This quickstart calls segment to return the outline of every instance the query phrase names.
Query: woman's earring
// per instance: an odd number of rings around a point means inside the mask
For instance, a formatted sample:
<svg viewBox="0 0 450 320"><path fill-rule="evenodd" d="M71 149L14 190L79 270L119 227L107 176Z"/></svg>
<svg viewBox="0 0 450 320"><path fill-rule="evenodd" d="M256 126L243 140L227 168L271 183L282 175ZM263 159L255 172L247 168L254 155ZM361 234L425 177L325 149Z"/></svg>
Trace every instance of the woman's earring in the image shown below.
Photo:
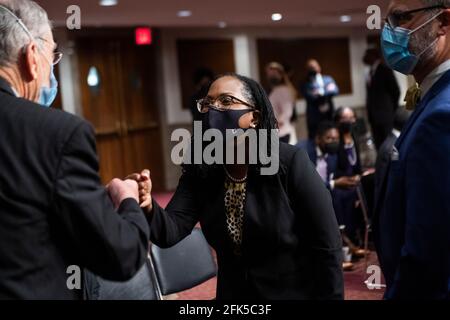
<svg viewBox="0 0 450 320"><path fill-rule="evenodd" d="M259 122L258 117L259 117L259 113L255 111L253 114L253 116L251 122L250 127L254 129L258 126Z"/></svg>

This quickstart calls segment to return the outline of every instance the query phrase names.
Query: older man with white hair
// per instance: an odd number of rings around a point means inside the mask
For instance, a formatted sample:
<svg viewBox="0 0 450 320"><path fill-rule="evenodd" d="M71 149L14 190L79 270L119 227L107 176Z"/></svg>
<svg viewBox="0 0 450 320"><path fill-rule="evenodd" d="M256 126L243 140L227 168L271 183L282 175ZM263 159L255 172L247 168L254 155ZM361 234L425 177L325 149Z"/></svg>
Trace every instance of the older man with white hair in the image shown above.
<svg viewBox="0 0 450 320"><path fill-rule="evenodd" d="M138 186L136 182L129 180L123 181L115 179L105 189L100 183L93 128L81 119L67 113L49 108L57 93L57 83L52 68L61 58L61 54L54 52L56 46L46 12L32 0L0 0L0 269L0 299L79 299L83 295L77 284L82 279L69 279L78 268L86 268L109 280L126 280L132 277L142 266L147 256L149 229L139 204Z"/></svg>
<svg viewBox="0 0 450 320"><path fill-rule="evenodd" d="M381 266L385 276L387 287L385 298L390 299L450 299L450 88L450 0L394 0L389 5L387 19L382 33L381 44L386 62L391 68L404 74L413 75L418 83L409 90L406 100L408 108L415 110L404 128L391 153L389 167L383 180L375 215L376 240Z"/></svg>

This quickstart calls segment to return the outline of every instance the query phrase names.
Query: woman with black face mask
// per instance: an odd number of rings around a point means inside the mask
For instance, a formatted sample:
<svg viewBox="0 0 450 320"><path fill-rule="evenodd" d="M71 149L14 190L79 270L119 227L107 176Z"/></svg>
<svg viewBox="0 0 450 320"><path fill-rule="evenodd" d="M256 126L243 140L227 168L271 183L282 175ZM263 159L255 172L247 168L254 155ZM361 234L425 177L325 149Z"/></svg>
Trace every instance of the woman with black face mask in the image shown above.
<svg viewBox="0 0 450 320"><path fill-rule="evenodd" d="M338 221L341 226L345 226L344 242L350 249L352 254L356 257L361 257L365 255L365 251L359 248L359 243L358 230L363 230L362 212L356 206L358 200L356 188L360 181L362 172L361 167L358 143L355 137L354 131L356 120L356 115L353 109L349 107L342 107L337 109L334 118L336 124L339 129L341 138L338 156L338 166L336 178L346 177L350 183L347 189L335 189L333 195L334 207Z"/></svg>
<svg viewBox="0 0 450 320"><path fill-rule="evenodd" d="M217 299L343 299L343 277L341 267L342 257L340 233L333 210L330 194L304 151L282 142L277 149L273 143L279 142L276 137L268 147L279 160L279 170L271 175L262 175L262 164L245 164L185 165L176 191L165 211L152 198L149 171L132 175L140 184L141 205L145 210L151 230L151 241L161 247L171 247L190 234L195 225L200 222L206 238L217 254L218 268ZM205 117L204 124L211 129L216 129L220 132L239 129L254 130L259 134L277 127L271 104L262 87L255 81L242 76L232 74L218 77L210 86L207 97L199 101L199 109Z"/></svg>
<svg viewBox="0 0 450 320"><path fill-rule="evenodd" d="M354 133L354 129L356 121L356 115L353 109L349 107L340 107L336 112L334 118L336 124L339 129L341 137L340 158L339 169L341 170L340 175L351 176L356 176L361 174L361 167L360 163L359 148Z"/></svg>

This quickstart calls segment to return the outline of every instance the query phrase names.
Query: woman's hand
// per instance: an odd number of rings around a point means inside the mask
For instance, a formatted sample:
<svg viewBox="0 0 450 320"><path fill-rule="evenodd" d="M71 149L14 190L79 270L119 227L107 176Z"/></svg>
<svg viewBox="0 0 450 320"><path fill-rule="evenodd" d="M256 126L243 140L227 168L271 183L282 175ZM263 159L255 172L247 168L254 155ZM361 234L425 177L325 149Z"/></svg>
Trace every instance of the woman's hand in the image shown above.
<svg viewBox="0 0 450 320"><path fill-rule="evenodd" d="M350 189L355 187L358 185L359 181L356 176L354 177L350 177L344 176L334 180L335 186L336 187L342 189Z"/></svg>
<svg viewBox="0 0 450 320"><path fill-rule="evenodd" d="M147 168L140 173L135 173L130 175L125 179L130 179L135 181L138 183L139 191L139 201L140 207L144 209L147 213L151 213L153 208L152 205L152 198L151 196L152 184L150 176L150 172Z"/></svg>

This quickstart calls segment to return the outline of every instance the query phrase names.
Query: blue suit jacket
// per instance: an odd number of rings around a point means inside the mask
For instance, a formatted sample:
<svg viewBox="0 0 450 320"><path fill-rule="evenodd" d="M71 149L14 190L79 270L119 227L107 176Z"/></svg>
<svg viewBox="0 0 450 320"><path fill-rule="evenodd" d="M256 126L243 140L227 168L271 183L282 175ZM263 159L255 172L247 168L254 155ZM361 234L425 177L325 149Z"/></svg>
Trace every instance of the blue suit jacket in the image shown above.
<svg viewBox="0 0 450 320"><path fill-rule="evenodd" d="M387 283L386 299L450 299L450 289L450 70L434 85L417 107L396 143L386 176L383 181L375 213L375 239L382 269Z"/></svg>
<svg viewBox="0 0 450 320"><path fill-rule="evenodd" d="M339 89L335 81L331 76L323 75L322 77L324 82L325 90L325 96L335 96L339 94ZM317 98L312 94L315 90L319 89L319 87L317 83L313 81L309 81L304 84L303 88L302 93L305 97L308 103L313 103ZM326 89L330 84L334 84L335 86L335 90L331 90L331 91Z"/></svg>

